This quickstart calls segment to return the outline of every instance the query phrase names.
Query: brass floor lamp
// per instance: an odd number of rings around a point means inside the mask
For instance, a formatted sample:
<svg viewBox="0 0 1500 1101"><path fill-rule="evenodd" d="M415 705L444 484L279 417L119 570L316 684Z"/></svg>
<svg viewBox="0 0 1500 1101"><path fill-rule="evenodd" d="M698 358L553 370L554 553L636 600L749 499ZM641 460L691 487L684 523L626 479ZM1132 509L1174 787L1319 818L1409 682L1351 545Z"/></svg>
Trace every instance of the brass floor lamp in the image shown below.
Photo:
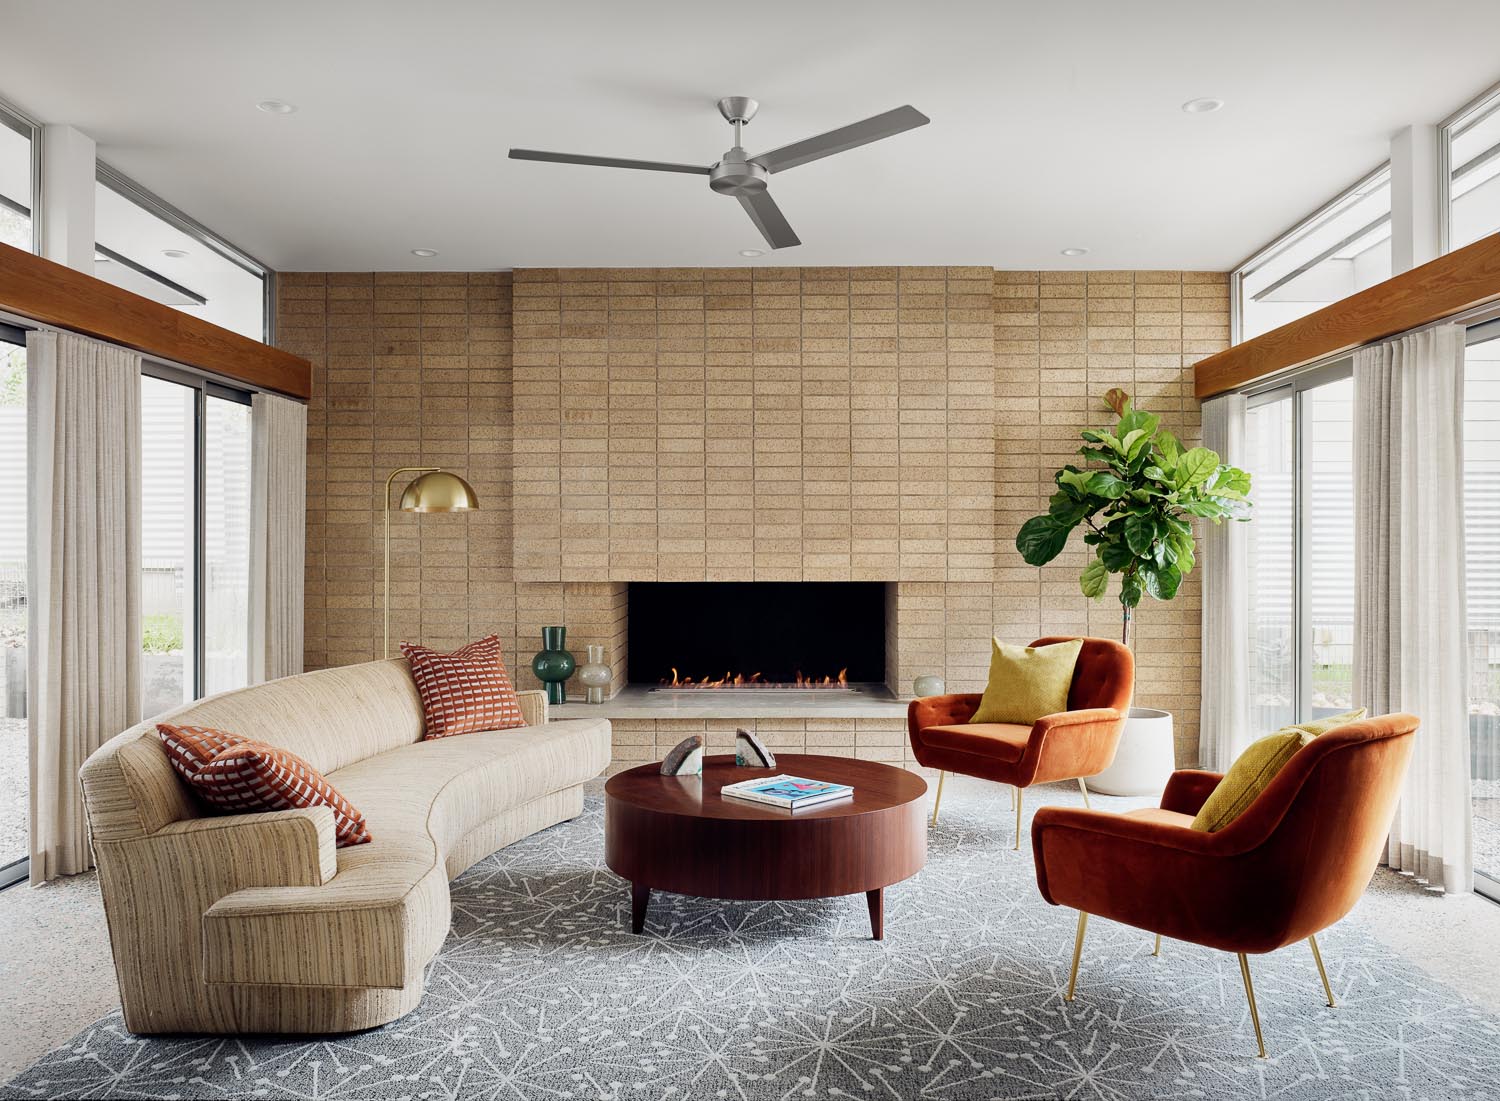
<svg viewBox="0 0 1500 1101"><path fill-rule="evenodd" d="M478 510L478 499L473 489L465 479L454 473L438 468L415 467L394 469L386 481L383 503L384 511L383 657L389 657L390 521L392 484L398 476L409 472L419 475L403 489L398 507L401 511L423 513Z"/></svg>

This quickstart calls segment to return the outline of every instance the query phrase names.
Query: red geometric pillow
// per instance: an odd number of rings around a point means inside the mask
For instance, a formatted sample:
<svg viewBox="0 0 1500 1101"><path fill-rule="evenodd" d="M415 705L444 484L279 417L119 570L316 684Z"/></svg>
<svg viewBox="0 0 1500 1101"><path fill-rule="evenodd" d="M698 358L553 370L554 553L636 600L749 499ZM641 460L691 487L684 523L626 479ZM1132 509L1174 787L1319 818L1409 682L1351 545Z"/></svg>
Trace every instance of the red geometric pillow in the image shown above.
<svg viewBox="0 0 1500 1101"><path fill-rule="evenodd" d="M333 811L338 848L369 842L372 838L364 816L316 770L294 753L212 729L158 724L158 730L175 769L182 773L199 797L217 809L230 813L253 813L327 805ZM189 759L200 761L203 750L215 744L222 746L210 759L190 771L183 766Z"/></svg>
<svg viewBox="0 0 1500 1101"><path fill-rule="evenodd" d="M472 732L517 728L526 725L521 713L519 700L503 661L498 637L491 635L446 655L428 648L403 642L400 647L409 664L424 710L426 740Z"/></svg>

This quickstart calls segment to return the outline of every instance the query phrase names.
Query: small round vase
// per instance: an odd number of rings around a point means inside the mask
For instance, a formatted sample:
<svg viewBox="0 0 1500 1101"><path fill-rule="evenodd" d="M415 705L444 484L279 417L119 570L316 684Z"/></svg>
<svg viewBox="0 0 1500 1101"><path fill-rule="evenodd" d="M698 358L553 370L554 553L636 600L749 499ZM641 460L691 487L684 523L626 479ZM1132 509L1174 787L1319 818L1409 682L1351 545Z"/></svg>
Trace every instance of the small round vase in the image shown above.
<svg viewBox="0 0 1500 1101"><path fill-rule="evenodd" d="M587 648L587 662L578 669L578 679L586 688L585 702L592 704L603 704L612 678L610 667L605 662L605 646L597 644L588 644Z"/></svg>
<svg viewBox="0 0 1500 1101"><path fill-rule="evenodd" d="M945 683L942 677L934 675L921 675L914 678L913 687L915 696L919 698L945 694Z"/></svg>
<svg viewBox="0 0 1500 1101"><path fill-rule="evenodd" d="M575 672L576 662L574 656L565 649L566 628L562 626L549 626L542 629L543 649L534 656L531 665L533 673L545 686L550 704L559 705L566 702L566 680Z"/></svg>

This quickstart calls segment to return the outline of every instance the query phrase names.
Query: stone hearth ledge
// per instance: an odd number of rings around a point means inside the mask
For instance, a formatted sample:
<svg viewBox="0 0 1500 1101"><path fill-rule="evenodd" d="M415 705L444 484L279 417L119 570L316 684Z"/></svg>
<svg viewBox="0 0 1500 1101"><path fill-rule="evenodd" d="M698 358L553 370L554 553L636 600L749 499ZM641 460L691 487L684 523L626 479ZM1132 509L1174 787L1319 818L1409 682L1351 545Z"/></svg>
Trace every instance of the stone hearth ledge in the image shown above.
<svg viewBox="0 0 1500 1101"><path fill-rule="evenodd" d="M894 697L884 685L859 685L853 692L828 689L798 690L722 689L656 690L640 686L629 686L603 704L590 704L575 700L549 708L550 719L597 717L625 720L677 719L864 718L904 719L908 702Z"/></svg>

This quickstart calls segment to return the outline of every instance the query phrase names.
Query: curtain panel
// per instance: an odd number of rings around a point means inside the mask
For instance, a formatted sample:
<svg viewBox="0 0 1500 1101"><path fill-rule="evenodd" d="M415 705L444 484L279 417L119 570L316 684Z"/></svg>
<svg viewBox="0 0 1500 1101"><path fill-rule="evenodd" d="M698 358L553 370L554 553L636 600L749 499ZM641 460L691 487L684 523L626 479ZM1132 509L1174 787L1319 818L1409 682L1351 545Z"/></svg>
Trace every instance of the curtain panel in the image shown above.
<svg viewBox="0 0 1500 1101"><path fill-rule="evenodd" d="M252 396L251 554L250 559L250 683L287 676L303 671L303 637L306 485L306 408L299 402L262 392Z"/></svg>
<svg viewBox="0 0 1500 1101"><path fill-rule="evenodd" d="M1356 701L1375 714L1407 710L1421 719L1413 756L1388 843L1386 863L1454 893L1471 890L1473 869L1466 678L1467 659L1463 500L1464 330L1447 324L1357 351L1354 358L1354 462L1356 577L1354 680Z"/></svg>
<svg viewBox="0 0 1500 1101"><path fill-rule="evenodd" d="M92 862L78 771L93 750L141 718L141 496L140 355L68 333L31 332L27 344L29 589L28 717L30 756L30 877L33 884L88 870Z"/></svg>
<svg viewBox="0 0 1500 1101"><path fill-rule="evenodd" d="M1230 521L1203 525L1202 542L1203 603L1201 645L1200 766L1213 771L1225 771L1250 741L1249 718L1248 679L1249 667L1248 554L1246 524ZM1218 453L1224 462L1245 466L1246 398L1233 392L1202 403L1203 444Z"/></svg>

